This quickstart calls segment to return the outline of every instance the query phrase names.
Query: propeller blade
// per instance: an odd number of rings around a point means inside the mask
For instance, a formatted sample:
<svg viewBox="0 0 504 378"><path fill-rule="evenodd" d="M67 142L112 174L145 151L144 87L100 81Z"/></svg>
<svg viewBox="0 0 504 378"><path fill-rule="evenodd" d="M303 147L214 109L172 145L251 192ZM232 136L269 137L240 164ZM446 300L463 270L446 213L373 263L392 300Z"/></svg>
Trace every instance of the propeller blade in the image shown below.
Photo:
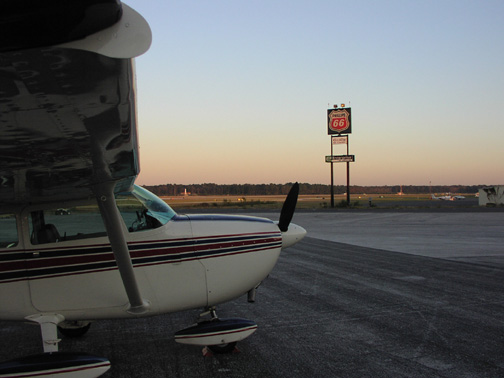
<svg viewBox="0 0 504 378"><path fill-rule="evenodd" d="M299 193L299 184L296 182L290 190L282 207L278 224L280 231L285 232L287 231L295 210Z"/></svg>

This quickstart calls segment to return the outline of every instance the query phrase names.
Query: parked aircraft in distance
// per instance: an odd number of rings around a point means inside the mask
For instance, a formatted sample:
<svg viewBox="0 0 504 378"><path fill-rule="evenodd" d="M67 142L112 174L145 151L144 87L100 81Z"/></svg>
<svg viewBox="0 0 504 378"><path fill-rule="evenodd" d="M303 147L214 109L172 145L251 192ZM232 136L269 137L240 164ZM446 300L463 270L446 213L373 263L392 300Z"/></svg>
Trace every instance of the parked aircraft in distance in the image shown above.
<svg viewBox="0 0 504 378"><path fill-rule="evenodd" d="M464 196L456 195L458 196L452 196L452 200L461 200L467 198Z"/></svg>
<svg viewBox="0 0 504 378"><path fill-rule="evenodd" d="M139 152L136 115L136 94L133 58L147 51L151 42L151 31L146 21L134 10L117 0L79 0L66 7L61 1L18 2L11 0L0 21L0 201L0 319L40 324L44 353L0 363L0 377L76 377L98 377L110 368L109 359L86 354L58 352L59 333L69 336L85 334L94 320L144 317L191 309L201 309L200 320L195 325L174 333L175 341L189 344L211 346L217 353L232 350L235 343L251 335L258 328L254 321L239 318L219 319L215 306L246 294L252 302L257 288L273 269L281 251L302 239L306 233L304 229L291 223L300 186L294 184L282 208L278 222L258 217L222 215L181 215L150 192L133 184L139 172Z"/></svg>
<svg viewBox="0 0 504 378"><path fill-rule="evenodd" d="M431 199L436 200L452 201L457 200L465 199L465 196L459 196L461 195L454 196L448 195L437 197L433 194L431 194Z"/></svg>

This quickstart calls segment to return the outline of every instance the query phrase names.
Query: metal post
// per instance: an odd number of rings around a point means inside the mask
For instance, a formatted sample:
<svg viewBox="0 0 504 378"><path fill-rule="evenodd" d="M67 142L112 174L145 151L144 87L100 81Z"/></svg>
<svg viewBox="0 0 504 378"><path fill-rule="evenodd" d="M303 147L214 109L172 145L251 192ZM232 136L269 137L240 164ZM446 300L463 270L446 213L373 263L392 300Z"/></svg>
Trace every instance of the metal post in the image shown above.
<svg viewBox="0 0 504 378"><path fill-rule="evenodd" d="M347 170L347 205L350 206L350 175L349 171L350 163L348 162L346 162ZM347 135L347 157L349 154L349 138Z"/></svg>
<svg viewBox="0 0 504 378"><path fill-rule="evenodd" d="M350 182L349 169L350 165L349 162L346 162L347 168L347 205L350 206Z"/></svg>
<svg viewBox="0 0 504 378"><path fill-rule="evenodd" d="M335 207L334 200L334 175L333 168L333 164L332 160L330 164L331 174L331 208L333 208ZM333 155L333 138L331 135L331 158Z"/></svg>

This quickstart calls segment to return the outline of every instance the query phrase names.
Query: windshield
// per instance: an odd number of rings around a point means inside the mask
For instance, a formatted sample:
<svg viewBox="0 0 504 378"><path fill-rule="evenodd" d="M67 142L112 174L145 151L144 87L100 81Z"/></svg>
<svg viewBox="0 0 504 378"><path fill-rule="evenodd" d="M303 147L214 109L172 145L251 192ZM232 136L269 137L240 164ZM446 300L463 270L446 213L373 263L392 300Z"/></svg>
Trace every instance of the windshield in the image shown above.
<svg viewBox="0 0 504 378"><path fill-rule="evenodd" d="M164 224L171 220L177 213L167 204L158 197L149 191L139 186L134 185L134 189L132 193L147 209L149 215L155 218L163 224Z"/></svg>
<svg viewBox="0 0 504 378"><path fill-rule="evenodd" d="M152 193L145 189L135 185L132 193L121 194L116 197L116 202L122 216L130 232L136 232L160 227L170 221L176 214L171 207Z"/></svg>

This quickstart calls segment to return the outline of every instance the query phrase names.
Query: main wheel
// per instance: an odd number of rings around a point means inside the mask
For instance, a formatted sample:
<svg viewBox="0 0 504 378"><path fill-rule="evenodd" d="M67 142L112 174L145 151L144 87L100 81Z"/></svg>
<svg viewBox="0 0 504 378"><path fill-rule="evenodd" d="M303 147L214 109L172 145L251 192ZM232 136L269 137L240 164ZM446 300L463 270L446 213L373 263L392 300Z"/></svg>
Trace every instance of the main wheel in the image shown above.
<svg viewBox="0 0 504 378"><path fill-rule="evenodd" d="M58 325L58 331L63 335L67 337L75 338L76 337L80 337L87 333L91 325L91 322L81 321L64 321Z"/></svg>
<svg viewBox="0 0 504 378"><path fill-rule="evenodd" d="M236 346L237 342L234 342L230 343L216 345L212 345L208 346L209 349L216 354L228 354L234 351L234 350Z"/></svg>

